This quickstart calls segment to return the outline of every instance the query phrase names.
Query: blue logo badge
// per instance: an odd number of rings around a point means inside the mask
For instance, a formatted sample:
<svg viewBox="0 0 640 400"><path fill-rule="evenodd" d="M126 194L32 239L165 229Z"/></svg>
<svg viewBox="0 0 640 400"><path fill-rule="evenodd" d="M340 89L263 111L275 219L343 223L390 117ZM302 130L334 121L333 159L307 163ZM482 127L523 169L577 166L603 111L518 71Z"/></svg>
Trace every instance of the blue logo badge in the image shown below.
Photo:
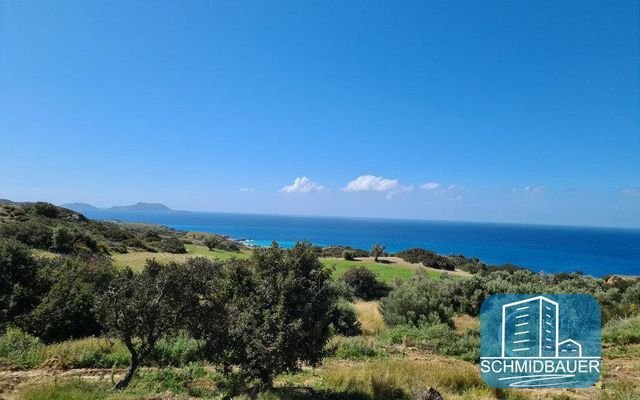
<svg viewBox="0 0 640 400"><path fill-rule="evenodd" d="M490 386L502 388L542 388L546 387L565 388L587 387L593 385L599 378L602 368L600 334L600 307L596 300L590 295L563 294L565 295L496 295L488 297L482 304L480 317L481 327L481 359L480 364L482 379Z"/></svg>

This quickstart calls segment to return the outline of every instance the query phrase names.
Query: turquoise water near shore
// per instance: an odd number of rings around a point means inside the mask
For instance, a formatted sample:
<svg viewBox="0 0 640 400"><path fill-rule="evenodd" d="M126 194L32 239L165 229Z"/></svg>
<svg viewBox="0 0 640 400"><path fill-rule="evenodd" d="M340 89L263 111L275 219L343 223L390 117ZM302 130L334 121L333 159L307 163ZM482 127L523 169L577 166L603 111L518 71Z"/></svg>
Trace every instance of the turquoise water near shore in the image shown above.
<svg viewBox="0 0 640 400"><path fill-rule="evenodd" d="M640 275L640 230L603 228L451 222L406 220L395 220L238 214L191 212L117 212L100 210L85 213L91 218L162 224L177 229L225 234L237 239L245 239L256 245L267 245L275 240L287 248L299 240L306 240L319 245L347 245L358 248L369 249L372 243L381 243L391 252L413 247L422 247L444 254L463 254L469 257L477 257L487 263L496 264L512 264L550 273L579 271L596 276L611 274Z"/></svg>

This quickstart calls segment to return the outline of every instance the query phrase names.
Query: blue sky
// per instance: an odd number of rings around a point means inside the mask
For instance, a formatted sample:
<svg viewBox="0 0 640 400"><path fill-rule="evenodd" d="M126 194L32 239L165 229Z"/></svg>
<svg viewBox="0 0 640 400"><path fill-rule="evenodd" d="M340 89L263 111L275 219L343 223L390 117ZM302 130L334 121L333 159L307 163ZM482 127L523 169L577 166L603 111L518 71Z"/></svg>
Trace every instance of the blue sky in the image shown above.
<svg viewBox="0 0 640 400"><path fill-rule="evenodd" d="M16 200L46 200L56 203L79 201L105 206L143 201L162 202L176 209L242 212L355 216L640 227L640 42L638 1L445 2L317 1L0 1L0 196Z"/></svg>

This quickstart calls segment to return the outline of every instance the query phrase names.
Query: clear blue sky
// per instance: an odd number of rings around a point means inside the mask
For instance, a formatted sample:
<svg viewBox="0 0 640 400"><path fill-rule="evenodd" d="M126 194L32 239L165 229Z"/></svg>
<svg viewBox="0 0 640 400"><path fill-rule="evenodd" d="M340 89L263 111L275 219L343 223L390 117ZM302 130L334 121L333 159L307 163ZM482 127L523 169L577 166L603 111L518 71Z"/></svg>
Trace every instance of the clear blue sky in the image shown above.
<svg viewBox="0 0 640 400"><path fill-rule="evenodd" d="M80 201L105 206L143 201L162 202L176 209L242 212L362 216L640 227L640 10L638 1L512 1L492 2L406 1L0 1L0 196L16 200L45 200L57 203Z"/></svg>

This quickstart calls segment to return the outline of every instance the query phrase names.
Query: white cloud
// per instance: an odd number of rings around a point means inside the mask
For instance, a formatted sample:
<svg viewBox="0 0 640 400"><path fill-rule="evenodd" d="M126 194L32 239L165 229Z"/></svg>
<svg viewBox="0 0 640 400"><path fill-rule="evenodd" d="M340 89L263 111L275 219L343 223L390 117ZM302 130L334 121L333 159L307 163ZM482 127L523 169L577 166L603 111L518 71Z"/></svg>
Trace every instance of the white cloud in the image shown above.
<svg viewBox="0 0 640 400"><path fill-rule="evenodd" d="M512 188L512 192L517 193L515 192L535 193L541 193L545 191L546 190L545 186L541 185L538 185L534 186L526 186L519 188L518 187Z"/></svg>
<svg viewBox="0 0 640 400"><path fill-rule="evenodd" d="M391 199L395 194L413 191L414 187L413 185L407 186L400 185L398 179L387 179L382 177L371 175L362 175L351 181L342 190L349 192L370 191L383 192L387 192L386 198Z"/></svg>
<svg viewBox="0 0 640 400"><path fill-rule="evenodd" d="M283 187L280 191L286 193L309 193L316 192L326 189L317 183L313 182L305 176L302 177L299 177L294 180L293 184L289 185Z"/></svg>
<svg viewBox="0 0 640 400"><path fill-rule="evenodd" d="M620 190L620 193L627 196L640 196L640 188L626 188Z"/></svg>
<svg viewBox="0 0 640 400"><path fill-rule="evenodd" d="M351 181L347 185L343 190L351 192L364 191L378 191L382 192L395 190L399 187L399 183L397 179L384 179L386 178L370 175L362 175Z"/></svg>
<svg viewBox="0 0 640 400"><path fill-rule="evenodd" d="M422 189L432 191L437 189L441 187L441 184L436 182L427 182L420 186Z"/></svg>
<svg viewBox="0 0 640 400"><path fill-rule="evenodd" d="M244 187L240 189L240 192L254 192L255 190L254 188Z"/></svg>

